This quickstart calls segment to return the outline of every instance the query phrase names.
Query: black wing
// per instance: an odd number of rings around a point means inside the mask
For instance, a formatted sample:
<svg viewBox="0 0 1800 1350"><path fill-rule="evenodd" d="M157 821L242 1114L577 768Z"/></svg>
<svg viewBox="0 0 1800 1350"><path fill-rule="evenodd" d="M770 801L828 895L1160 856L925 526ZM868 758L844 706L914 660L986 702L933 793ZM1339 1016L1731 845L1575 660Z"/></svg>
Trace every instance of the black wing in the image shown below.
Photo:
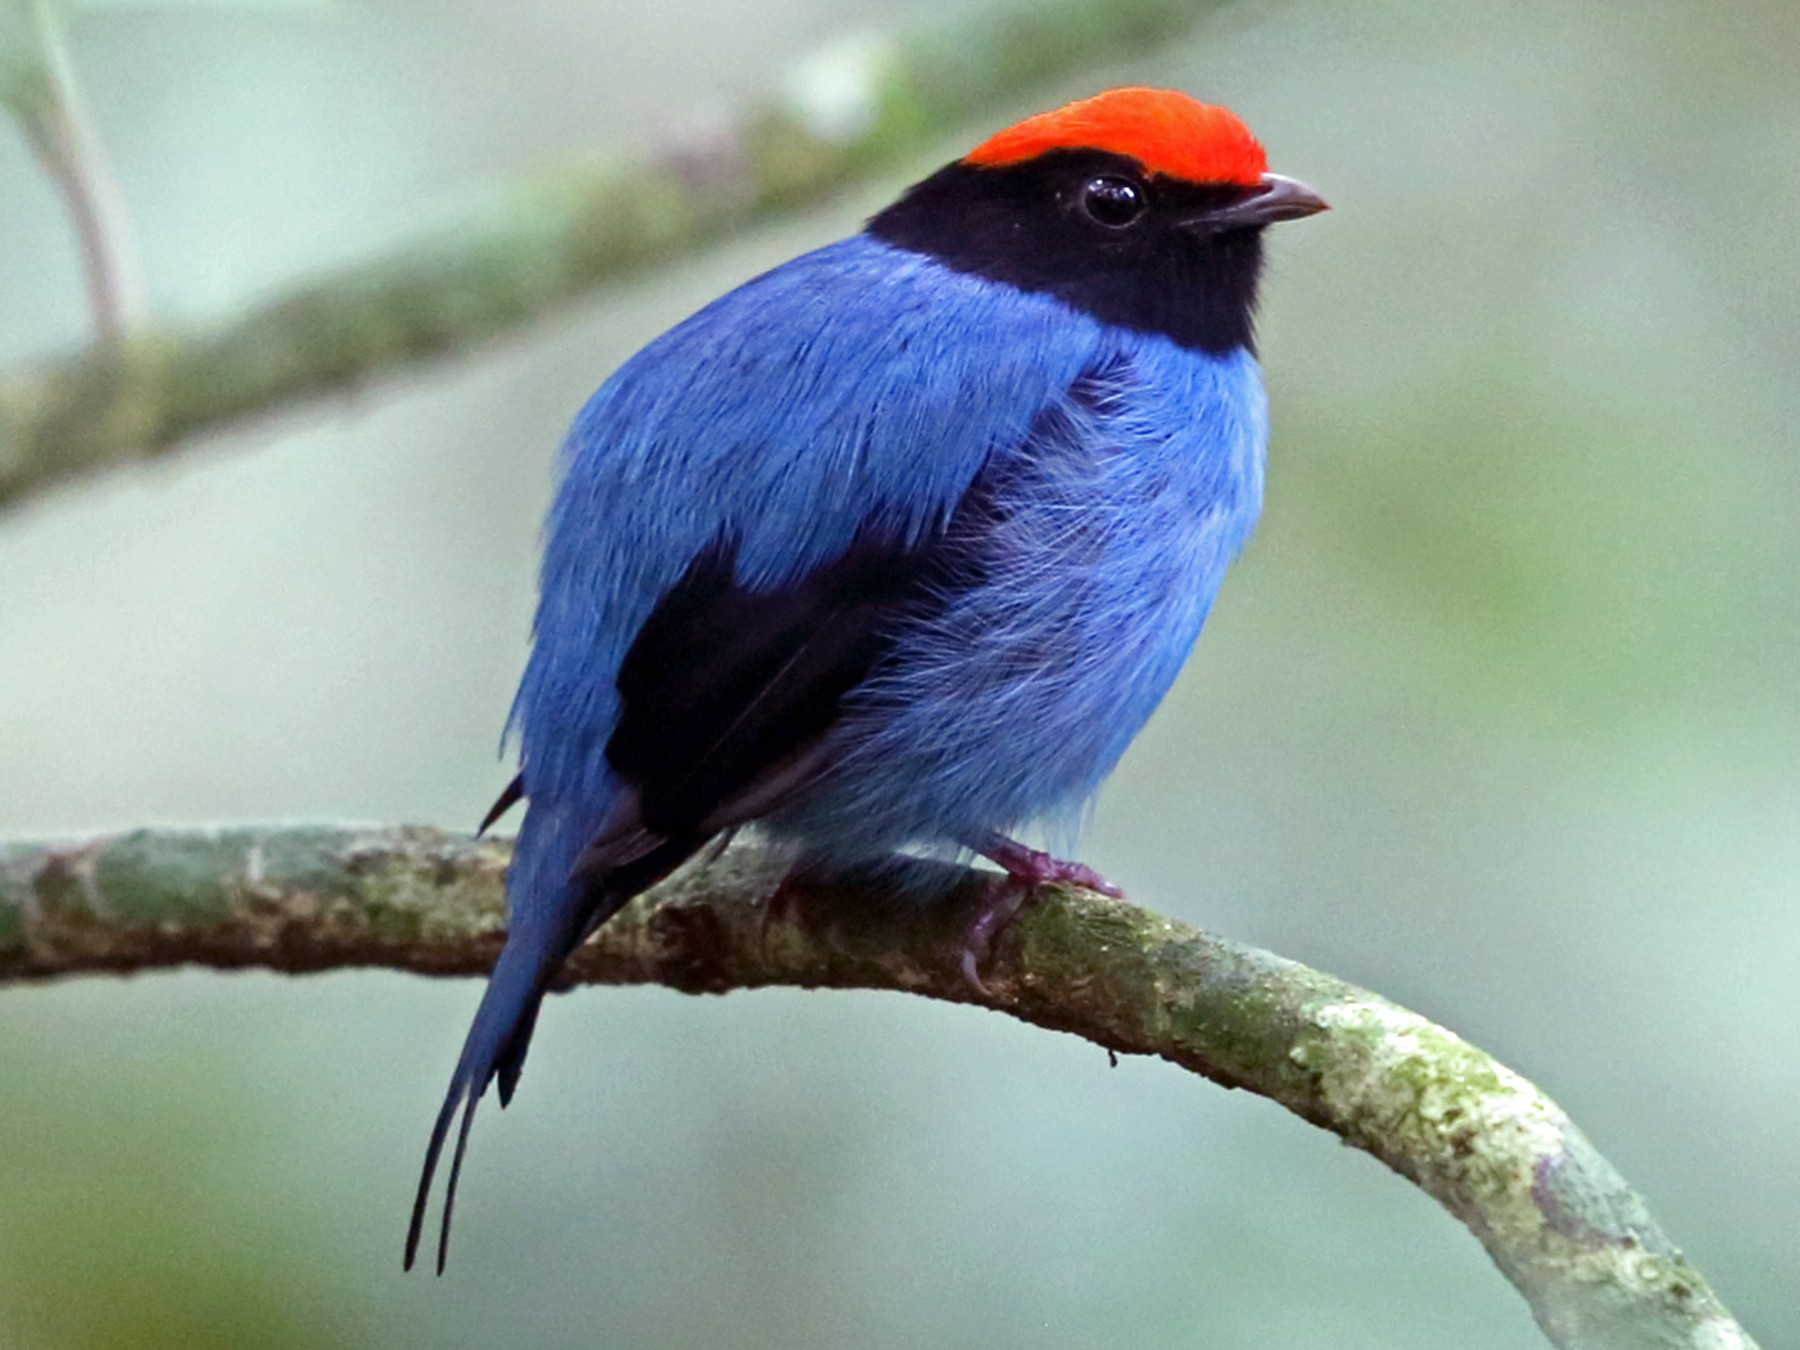
<svg viewBox="0 0 1800 1350"><path fill-rule="evenodd" d="M583 856L579 871L591 874L626 866L672 839L690 840L694 848L719 831L766 813L825 770L824 736L838 720L844 700L889 652L900 627L941 597L946 550L943 536L911 547L879 540L865 530L840 557L787 586L762 592L735 580L737 545L723 538L698 556L643 623L619 670L620 716L605 751L611 769L631 791L614 820Z"/></svg>

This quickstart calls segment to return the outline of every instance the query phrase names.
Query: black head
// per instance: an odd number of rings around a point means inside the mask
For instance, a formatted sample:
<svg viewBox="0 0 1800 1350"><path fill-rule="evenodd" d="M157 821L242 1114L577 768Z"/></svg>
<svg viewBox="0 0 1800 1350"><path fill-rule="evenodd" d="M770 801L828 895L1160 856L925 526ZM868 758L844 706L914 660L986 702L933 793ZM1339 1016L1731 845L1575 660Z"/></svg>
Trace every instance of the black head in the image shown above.
<svg viewBox="0 0 1800 1350"><path fill-rule="evenodd" d="M868 233L884 242L931 256L951 268L1032 292L1049 294L1107 323L1167 336L1183 346L1218 354L1253 345L1253 315L1262 260L1262 229L1268 224L1325 209L1317 195L1289 179L1264 174L1255 184L1197 183L1147 172L1132 156L1100 150L1056 148L1018 162L995 165L956 161L926 179L869 222Z"/></svg>

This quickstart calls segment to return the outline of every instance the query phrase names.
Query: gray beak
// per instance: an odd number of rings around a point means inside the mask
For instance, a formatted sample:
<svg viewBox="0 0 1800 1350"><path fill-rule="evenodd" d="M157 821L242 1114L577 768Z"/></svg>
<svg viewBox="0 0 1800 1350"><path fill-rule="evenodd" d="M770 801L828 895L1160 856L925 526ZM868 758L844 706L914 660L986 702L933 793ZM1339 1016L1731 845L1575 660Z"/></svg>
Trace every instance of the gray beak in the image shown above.
<svg viewBox="0 0 1800 1350"><path fill-rule="evenodd" d="M1303 218L1329 209L1326 201L1314 190L1298 180L1266 172L1251 195L1236 203L1194 219L1191 225L1211 231L1261 227L1276 222Z"/></svg>

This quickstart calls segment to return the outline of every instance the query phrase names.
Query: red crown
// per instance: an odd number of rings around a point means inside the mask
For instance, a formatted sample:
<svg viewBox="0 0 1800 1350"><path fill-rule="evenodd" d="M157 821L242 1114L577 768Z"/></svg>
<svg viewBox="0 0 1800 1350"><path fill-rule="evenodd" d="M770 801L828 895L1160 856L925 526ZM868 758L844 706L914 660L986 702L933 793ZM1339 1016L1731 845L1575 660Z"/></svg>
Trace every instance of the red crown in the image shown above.
<svg viewBox="0 0 1800 1350"><path fill-rule="evenodd" d="M964 158L966 163L991 167L1019 163L1056 149L1096 149L1137 159L1146 172L1196 183L1255 185L1266 171L1266 152L1244 124L1226 108L1202 103L1179 91L1132 87L1112 90L1027 119L987 140Z"/></svg>

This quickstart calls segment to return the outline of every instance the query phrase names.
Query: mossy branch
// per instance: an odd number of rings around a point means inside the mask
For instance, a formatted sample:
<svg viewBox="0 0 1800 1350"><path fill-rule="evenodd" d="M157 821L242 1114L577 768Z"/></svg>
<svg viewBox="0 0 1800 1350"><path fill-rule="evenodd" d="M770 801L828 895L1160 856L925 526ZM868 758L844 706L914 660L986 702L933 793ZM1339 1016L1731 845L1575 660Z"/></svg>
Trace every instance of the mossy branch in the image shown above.
<svg viewBox="0 0 1800 1350"><path fill-rule="evenodd" d="M569 963L572 983L662 984L696 994L775 985L898 990L984 1006L1121 1052L1159 1056L1219 1083L1263 1095L1371 1154L1419 1185L1470 1228L1525 1298L1552 1344L1572 1350L1753 1350L1754 1343L1655 1223L1638 1196L1553 1102L1518 1075L1427 1019L1326 974L1081 890L1052 886L999 937L980 992L963 977L960 960L970 915L988 883L979 872L955 871L943 904L899 905L875 883L798 883L772 917L767 903L781 880L781 863L753 846L738 846L675 877L612 919ZM191 964L297 972L371 965L441 975L485 974L503 940L502 880L510 845L419 829L290 828L215 832L143 831L73 846L0 846L0 982Z"/></svg>
<svg viewBox="0 0 1800 1350"><path fill-rule="evenodd" d="M500 188L492 201L434 231L208 329L138 331L123 342L0 376L0 506L96 468L166 452L200 434L322 395L352 390L421 362L452 355L511 334L609 280L686 253L732 231L815 202L848 182L888 170L974 117L1059 76L1166 42L1224 0L1042 0L1028 7L988 10L918 34L838 42L798 65L775 95L713 128L610 163L543 173Z"/></svg>

